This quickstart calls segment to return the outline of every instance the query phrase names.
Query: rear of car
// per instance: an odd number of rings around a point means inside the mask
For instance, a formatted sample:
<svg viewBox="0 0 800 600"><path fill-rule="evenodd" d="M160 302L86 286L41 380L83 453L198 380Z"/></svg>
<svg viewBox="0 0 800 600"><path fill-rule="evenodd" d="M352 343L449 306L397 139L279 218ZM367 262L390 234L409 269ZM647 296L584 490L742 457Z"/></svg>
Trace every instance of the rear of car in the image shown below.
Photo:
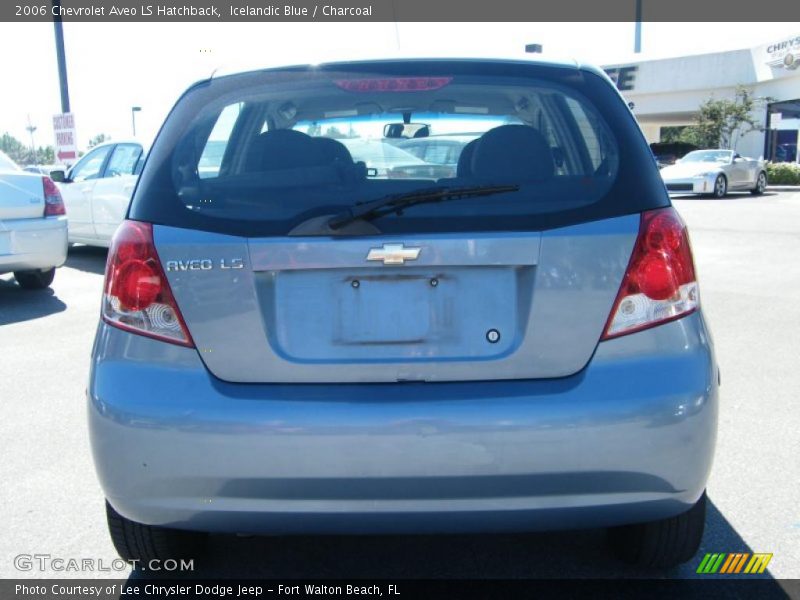
<svg viewBox="0 0 800 600"><path fill-rule="evenodd" d="M435 169L434 173L437 177L452 177L458 175L457 170L458 162L464 147L479 136L467 134L458 135L438 135L400 141L398 147L414 155ZM415 177L422 171L415 167L408 168L394 167L392 172L401 176Z"/></svg>
<svg viewBox="0 0 800 600"><path fill-rule="evenodd" d="M609 526L621 555L643 564L666 566L690 559L699 544L716 431L718 371L704 318L686 228L671 205L653 158L626 104L602 71L573 65L506 61L420 60L334 64L260 71L200 82L179 99L151 150L127 217L112 242L88 391L91 438L97 471L108 502L109 528L122 557L140 559L196 551L205 532L332 533L512 531ZM476 138L461 148L455 176L393 177L390 133L418 120L434 135L464 133ZM369 166L377 153L388 165Z"/></svg>
<svg viewBox="0 0 800 600"><path fill-rule="evenodd" d="M56 268L65 263L67 251L67 223L63 201L54 183L49 177L26 172L22 170L4 154L0 151L0 274L13 272L16 280L23 288L34 289L46 288L52 283Z"/></svg>

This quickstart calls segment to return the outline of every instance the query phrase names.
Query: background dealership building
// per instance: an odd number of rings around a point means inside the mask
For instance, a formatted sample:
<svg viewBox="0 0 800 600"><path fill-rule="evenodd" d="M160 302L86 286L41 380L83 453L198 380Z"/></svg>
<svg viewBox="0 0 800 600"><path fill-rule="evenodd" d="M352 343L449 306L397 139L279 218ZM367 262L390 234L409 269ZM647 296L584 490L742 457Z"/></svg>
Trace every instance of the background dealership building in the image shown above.
<svg viewBox="0 0 800 600"><path fill-rule="evenodd" d="M769 98L769 102L760 102L754 112L754 118L767 129L762 132L752 132L738 139L736 150L743 155L783 162L799 162L797 144L800 127L800 36L777 39L756 48L622 64L609 65L606 69L626 98L633 103L633 110L649 143L661 141L661 127L691 125L701 103L713 97L733 99L738 85L747 86L756 98Z"/></svg>

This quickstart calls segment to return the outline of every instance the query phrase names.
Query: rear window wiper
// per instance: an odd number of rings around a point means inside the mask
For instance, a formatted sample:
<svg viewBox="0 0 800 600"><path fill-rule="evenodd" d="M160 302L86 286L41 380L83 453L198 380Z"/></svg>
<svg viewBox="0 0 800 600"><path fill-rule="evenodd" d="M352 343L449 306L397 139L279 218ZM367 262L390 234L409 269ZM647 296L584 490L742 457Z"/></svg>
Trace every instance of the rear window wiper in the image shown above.
<svg viewBox="0 0 800 600"><path fill-rule="evenodd" d="M375 200L356 203L353 207L334 216L328 221L328 226L333 230L339 229L357 220L370 220L394 213L400 214L405 209L414 205L485 196L496 194L519 191L519 185L485 185L451 188L442 186L422 189L414 192L385 196Z"/></svg>

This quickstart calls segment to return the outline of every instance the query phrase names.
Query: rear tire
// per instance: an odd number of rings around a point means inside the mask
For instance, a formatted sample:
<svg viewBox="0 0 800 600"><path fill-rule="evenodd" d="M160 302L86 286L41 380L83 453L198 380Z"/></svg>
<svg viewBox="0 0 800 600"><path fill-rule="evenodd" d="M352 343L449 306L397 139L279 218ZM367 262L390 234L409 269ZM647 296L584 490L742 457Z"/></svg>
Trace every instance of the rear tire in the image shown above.
<svg viewBox="0 0 800 600"><path fill-rule="evenodd" d="M670 568L686 562L696 554L702 539L705 524L706 496L705 491L696 504L688 511L677 516L662 520L613 528L609 532L609 542L616 555L624 561L640 566L654 568Z"/></svg>
<svg viewBox="0 0 800 600"><path fill-rule="evenodd" d="M45 270L20 271L14 272L14 276L18 284L24 289L37 290L44 289L50 286L54 280L55 268Z"/></svg>
<svg viewBox="0 0 800 600"><path fill-rule="evenodd" d="M122 559L130 562L138 561L138 566L149 568L148 563L154 559L163 561L167 559L192 559L201 556L204 552L208 536L204 533L179 530L147 525L132 521L118 514L110 504L106 501L106 514L109 533L115 548Z"/></svg>
<svg viewBox="0 0 800 600"><path fill-rule="evenodd" d="M757 178L755 187L750 191L751 194L756 195L762 195L766 189L767 183L766 173L762 171L759 174Z"/></svg>

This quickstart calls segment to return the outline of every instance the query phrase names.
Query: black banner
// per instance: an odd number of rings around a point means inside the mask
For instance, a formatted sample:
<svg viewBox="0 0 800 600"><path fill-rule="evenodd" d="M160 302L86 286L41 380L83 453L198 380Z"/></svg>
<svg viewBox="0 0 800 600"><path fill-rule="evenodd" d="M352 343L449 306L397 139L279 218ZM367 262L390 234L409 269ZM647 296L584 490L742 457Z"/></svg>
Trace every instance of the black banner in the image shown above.
<svg viewBox="0 0 800 600"><path fill-rule="evenodd" d="M572 598L576 597L611 598L753 598L768 600L800 597L799 580L776 581L770 578L749 579L745 576L738 577L679 580L670 579L608 580L362 580L203 580L193 581L189 579L165 580L138 578L135 573L127 580L0 580L0 598L7 600L176 600L200 598L224 600L264 600L276 598L360 599L409 600L423 599L462 600L495 598L505 600L520 598Z"/></svg>
<svg viewBox="0 0 800 600"><path fill-rule="evenodd" d="M3 0L0 4L0 21L51 21L57 16L65 21L100 22L327 22L345 21L390 22L620 22L637 20L637 3L641 9L640 20L648 22L783 22L800 21L800 3L788 0L761 0L757 2L741 2L737 0L601 0L447 0L235 0L61 0L60 4L45 0Z"/></svg>

